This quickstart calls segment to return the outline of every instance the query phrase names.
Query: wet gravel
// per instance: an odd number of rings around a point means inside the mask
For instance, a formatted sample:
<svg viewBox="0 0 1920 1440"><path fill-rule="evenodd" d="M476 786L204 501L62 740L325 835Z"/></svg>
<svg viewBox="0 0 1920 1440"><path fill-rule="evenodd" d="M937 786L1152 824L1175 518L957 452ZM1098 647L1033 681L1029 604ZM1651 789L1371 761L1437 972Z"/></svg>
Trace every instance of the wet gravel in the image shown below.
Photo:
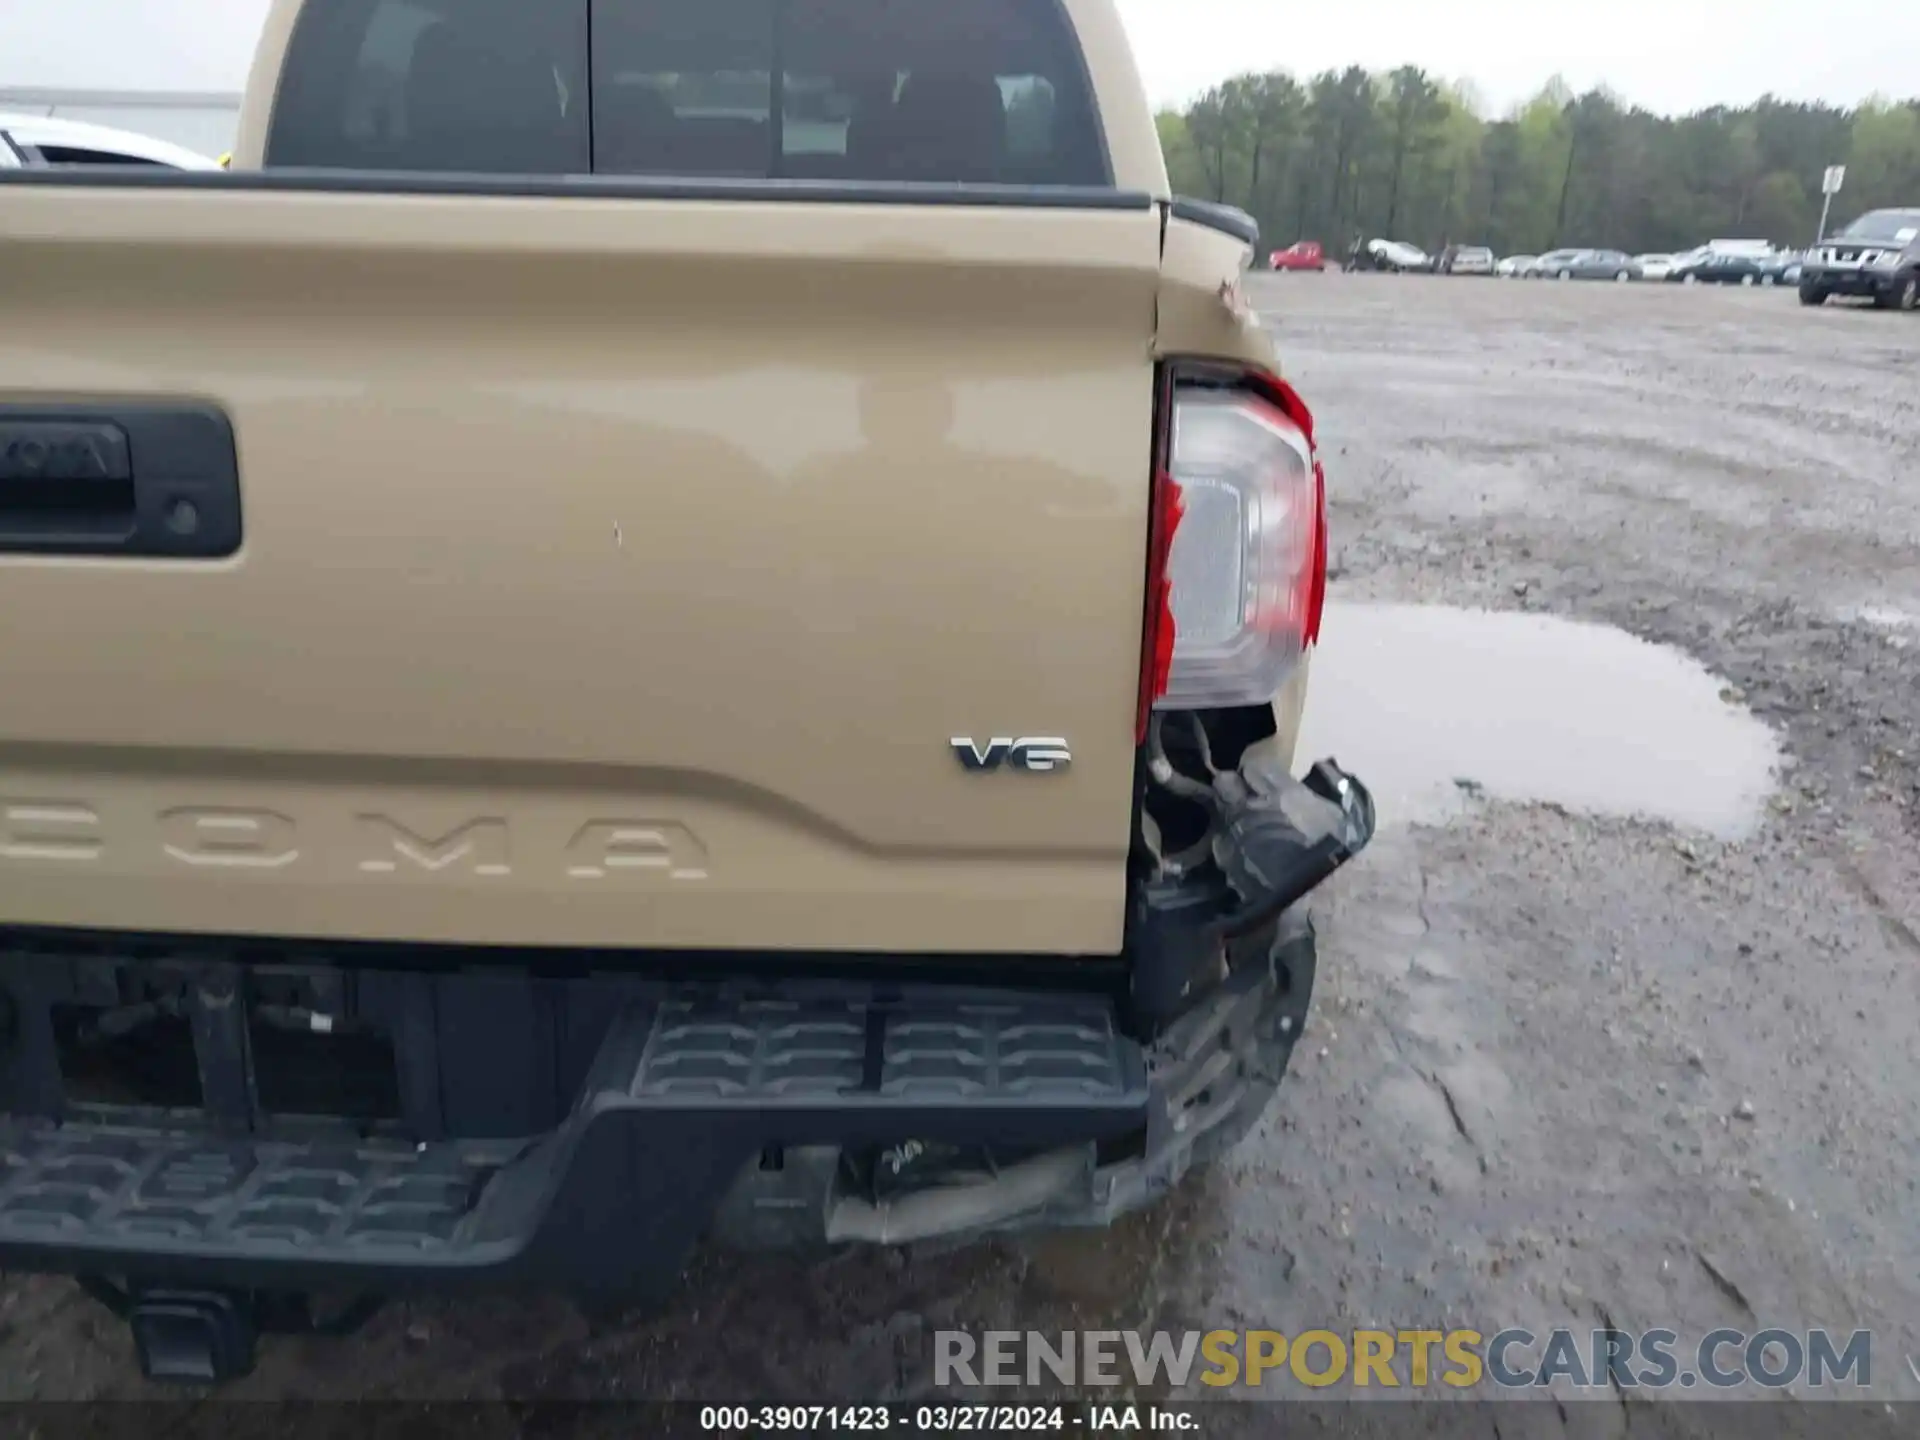
<svg viewBox="0 0 1920 1440"><path fill-rule="evenodd" d="M1328 449L1336 599L1528 610L1609 623L1694 656L1781 734L1789 768L1745 840L1475 795L1444 825L1393 824L1315 902L1323 946L1313 1019L1279 1103L1243 1147L1162 1206L1111 1231L952 1251L858 1252L817 1259L703 1259L666 1316L593 1326L556 1301L397 1305L351 1341L275 1341L237 1394L266 1396L858 1398L926 1394L935 1329L1529 1326L1872 1328L1878 1393L1918 1395L1899 1358L1920 1351L1920 1104L1920 318L1840 308L1803 310L1788 293L1328 275L1259 279L1254 289ZM0 1398L142 1395L118 1326L62 1282L14 1279L0 1286ZM1481 688L1490 713L1533 678L1519 672ZM1402 717L1409 747L1422 744L1418 704Z"/></svg>

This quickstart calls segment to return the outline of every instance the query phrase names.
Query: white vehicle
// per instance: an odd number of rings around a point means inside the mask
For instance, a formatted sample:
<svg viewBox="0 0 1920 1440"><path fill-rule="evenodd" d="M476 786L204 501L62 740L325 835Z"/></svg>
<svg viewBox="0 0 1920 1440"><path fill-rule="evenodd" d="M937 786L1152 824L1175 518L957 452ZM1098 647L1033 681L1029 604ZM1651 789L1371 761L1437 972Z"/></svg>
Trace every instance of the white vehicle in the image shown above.
<svg viewBox="0 0 1920 1440"><path fill-rule="evenodd" d="M1723 255L1744 256L1761 259L1771 256L1776 248L1769 241L1730 239L1715 239L1688 251L1669 256L1668 273L1689 269L1710 258Z"/></svg>
<svg viewBox="0 0 1920 1440"><path fill-rule="evenodd" d="M1539 258L1532 255L1514 255L1500 259L1494 270L1495 275L1501 278L1523 278L1529 274Z"/></svg>
<svg viewBox="0 0 1920 1440"><path fill-rule="evenodd" d="M1456 275L1490 275L1494 273L1495 259L1493 252L1486 246L1455 246L1442 253L1440 267L1445 273Z"/></svg>
<svg viewBox="0 0 1920 1440"><path fill-rule="evenodd" d="M1649 281L1664 281L1675 267L1676 257L1671 254L1644 254L1633 257L1640 268L1642 279Z"/></svg>
<svg viewBox="0 0 1920 1440"><path fill-rule="evenodd" d="M181 146L117 128L48 117L0 112L0 168L32 168L81 165L124 166L152 166L182 170L212 170L220 167L217 160Z"/></svg>
<svg viewBox="0 0 1920 1440"><path fill-rule="evenodd" d="M1410 244L1384 239L1376 239L1369 242L1367 250L1375 265L1381 269L1396 271L1422 271L1432 269L1432 260L1425 252Z"/></svg>

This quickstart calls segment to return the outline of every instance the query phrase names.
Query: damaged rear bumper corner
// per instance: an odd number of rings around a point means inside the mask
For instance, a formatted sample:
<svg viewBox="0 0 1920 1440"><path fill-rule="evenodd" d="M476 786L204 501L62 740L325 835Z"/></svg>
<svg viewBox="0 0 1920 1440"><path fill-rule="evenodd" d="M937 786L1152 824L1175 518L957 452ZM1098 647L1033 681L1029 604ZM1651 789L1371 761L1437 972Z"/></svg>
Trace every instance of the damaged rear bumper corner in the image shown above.
<svg viewBox="0 0 1920 1440"><path fill-rule="evenodd" d="M1225 1151L1251 1131L1271 1102L1304 1027L1315 966L1315 934L1305 914L1289 912L1263 962L1241 964L1222 984L1169 1027L1144 1054L1147 1086L1142 1125L1117 1146L1087 1139L1044 1150L959 1180L951 1177L891 1196L875 1198L846 1183L842 1149L831 1145L787 1150L777 1171L757 1168L743 1172L717 1209L711 1237L723 1246L761 1251L849 1244L961 1243L995 1234L1104 1227L1124 1215L1147 1207L1176 1187L1191 1170Z"/></svg>
<svg viewBox="0 0 1920 1440"><path fill-rule="evenodd" d="M958 1241L999 1233L1105 1227L1126 1214L1148 1207L1179 1185L1188 1173L1232 1148L1256 1126L1273 1100L1306 1025L1317 962L1316 932L1300 900L1371 841L1375 822L1372 797L1362 784L1329 760L1292 785L1332 803L1317 810L1325 829L1300 846L1295 860L1272 873L1271 903L1249 903L1239 914L1248 920L1263 911L1272 939L1257 951L1241 951L1226 976L1169 1022L1143 1051L1147 1090L1143 1127L1121 1148L1090 1141L1048 1149L963 1184L937 1185L884 1199L836 1191L837 1152L816 1154L817 1183L831 1192L817 1239L828 1244ZM791 1240L793 1189L750 1172L720 1206L715 1238L753 1248L768 1247L766 1207L788 1208L787 1223L772 1226Z"/></svg>
<svg viewBox="0 0 1920 1440"><path fill-rule="evenodd" d="M1275 1095L1306 1024L1316 965L1316 939L1311 920L1299 909L1287 911L1264 964L1243 965L1230 974L1226 983L1174 1023L1147 1055L1151 1094L1147 1137L1141 1156L1096 1169L1087 1202L1055 1220L1063 1226L1104 1226L1125 1213L1146 1207L1175 1187L1194 1166L1209 1162L1241 1141L1261 1119Z"/></svg>

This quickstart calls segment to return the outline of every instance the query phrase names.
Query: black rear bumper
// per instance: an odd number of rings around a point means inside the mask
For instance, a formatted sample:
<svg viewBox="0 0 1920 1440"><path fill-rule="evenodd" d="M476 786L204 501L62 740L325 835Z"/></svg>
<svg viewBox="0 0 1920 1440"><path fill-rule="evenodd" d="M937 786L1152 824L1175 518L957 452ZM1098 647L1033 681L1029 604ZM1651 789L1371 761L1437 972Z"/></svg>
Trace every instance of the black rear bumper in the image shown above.
<svg viewBox="0 0 1920 1440"><path fill-rule="evenodd" d="M1114 1136L1144 1124L1149 1093L1142 1051L1117 1033L1110 1005L1091 999L872 989L862 993L670 997L627 1008L609 1029L574 1111L553 1132L527 1141L297 1142L84 1123L10 1122L1 1141L0 1262L9 1268L86 1271L262 1288L387 1288L412 1282L502 1281L522 1276L570 1289L640 1289L659 1267L676 1267L738 1175L770 1146L891 1144L914 1138L1036 1147Z"/></svg>
<svg viewBox="0 0 1920 1440"><path fill-rule="evenodd" d="M830 1172L816 1192L764 1164L771 1154L929 1144L1023 1152L1052 1166L1052 1178L1014 1213L982 1213L981 1231L1012 1224L1099 1224L1164 1192L1197 1159L1245 1130L1266 1106L1305 1022L1314 964L1313 932L1294 912L1264 962L1245 964L1148 1047L1121 1034L1112 1001L1090 996L884 986L787 987L778 996L698 990L627 1005L607 1030L573 1111L551 1132L525 1140L300 1141L177 1126L13 1118L0 1127L0 1268L110 1275L130 1284L371 1292L520 1285L621 1298L656 1293L675 1277L718 1211L813 1210L806 1223L776 1215L784 1233L845 1239L835 1206L875 1207Z"/></svg>

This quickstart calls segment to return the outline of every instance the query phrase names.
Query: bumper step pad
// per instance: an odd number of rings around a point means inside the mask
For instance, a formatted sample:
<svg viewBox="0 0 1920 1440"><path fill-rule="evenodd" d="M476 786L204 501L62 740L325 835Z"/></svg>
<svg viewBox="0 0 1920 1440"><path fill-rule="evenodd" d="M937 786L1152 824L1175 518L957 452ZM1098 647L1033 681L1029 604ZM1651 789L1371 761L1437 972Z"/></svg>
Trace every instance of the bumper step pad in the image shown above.
<svg viewBox="0 0 1920 1440"><path fill-rule="evenodd" d="M916 1140L1049 1147L1144 1130L1151 1105L1145 1058L1103 998L841 985L821 993L771 999L704 991L628 1005L606 1034L574 1111L551 1133L524 1141L301 1143L160 1128L15 1118L0 1124L0 1266L270 1289L444 1287L464 1279L492 1287L517 1277L582 1293L645 1293L676 1276L727 1187L768 1145L880 1145Z"/></svg>
<svg viewBox="0 0 1920 1440"><path fill-rule="evenodd" d="M38 1235L55 1244L74 1238L139 1247L260 1247L308 1253L424 1252L448 1247L495 1167L469 1160L452 1144L420 1149L411 1145L338 1147L238 1142L106 1127L45 1125L18 1128L7 1136L0 1187L0 1235L28 1245Z"/></svg>

